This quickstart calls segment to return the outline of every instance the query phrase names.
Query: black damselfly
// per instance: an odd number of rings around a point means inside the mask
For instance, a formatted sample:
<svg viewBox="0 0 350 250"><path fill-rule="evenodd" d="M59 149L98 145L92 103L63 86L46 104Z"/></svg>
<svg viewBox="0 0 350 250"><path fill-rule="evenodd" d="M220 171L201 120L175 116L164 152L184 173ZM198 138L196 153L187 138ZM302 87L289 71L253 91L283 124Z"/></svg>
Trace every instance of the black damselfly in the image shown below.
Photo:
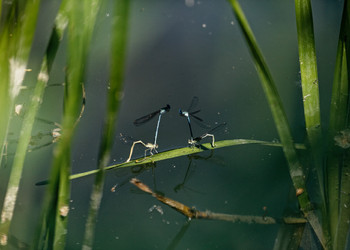
<svg viewBox="0 0 350 250"><path fill-rule="evenodd" d="M211 127L203 123L203 119L195 115L200 112L200 110L192 111L197 105L199 100L198 97L194 96L192 100L190 105L186 112L181 109L179 109L179 112L180 116L186 117L189 127L191 139L189 140L193 140L193 134L190 117L197 119L195 120L202 122L199 124L201 124L200 126L207 128Z"/></svg>
<svg viewBox="0 0 350 250"><path fill-rule="evenodd" d="M211 142L212 147L215 147L215 138L213 134L213 133L218 131L219 130L223 129L226 125L226 123L222 123L218 125L210 130L206 133L200 136L193 139L191 139L187 142L192 146L193 146L197 144L203 139L206 137L212 137L212 144Z"/></svg>

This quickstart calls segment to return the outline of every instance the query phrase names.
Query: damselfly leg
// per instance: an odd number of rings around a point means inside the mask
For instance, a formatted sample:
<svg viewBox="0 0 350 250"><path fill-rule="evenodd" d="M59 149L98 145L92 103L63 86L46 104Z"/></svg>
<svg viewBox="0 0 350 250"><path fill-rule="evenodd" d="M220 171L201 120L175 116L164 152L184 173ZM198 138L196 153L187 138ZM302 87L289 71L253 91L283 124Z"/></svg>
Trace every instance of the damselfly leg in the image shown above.
<svg viewBox="0 0 350 250"><path fill-rule="evenodd" d="M153 150L156 154L157 153L159 152L156 150L158 147L158 145L156 144L148 143L144 143L144 142L140 140L138 141L133 142L133 145L132 145L128 159L127 158L126 162L129 162L131 158L134 148L136 144L142 144L145 148L146 146L145 155L145 159L147 155L147 151L149 151L152 156L153 154Z"/></svg>

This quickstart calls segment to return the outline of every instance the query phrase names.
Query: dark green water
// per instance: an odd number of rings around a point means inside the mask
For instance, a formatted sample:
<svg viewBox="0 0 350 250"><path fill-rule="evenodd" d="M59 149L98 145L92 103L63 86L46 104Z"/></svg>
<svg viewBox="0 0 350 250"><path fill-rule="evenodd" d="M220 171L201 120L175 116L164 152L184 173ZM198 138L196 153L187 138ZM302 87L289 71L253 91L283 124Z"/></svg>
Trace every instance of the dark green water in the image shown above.
<svg viewBox="0 0 350 250"><path fill-rule="evenodd" d="M227 122L227 131L222 131L215 135L217 140L242 138L273 141L279 139L272 118L254 67L235 18L227 1L191 1L177 0L155 1L131 1L128 48L123 98L119 115L111 164L127 160L131 144L122 144L120 133L148 142L153 142L156 119L138 127L132 125L135 119L168 104L172 106L171 111L162 117L158 137L159 151L186 146L189 135L187 123L178 113L178 108L187 108L193 96L199 96L200 117L212 125L223 122ZM272 249L279 229L279 225L262 225L203 220L194 220L188 223L185 217L129 184L129 179L135 176L153 189L171 198L198 209L221 213L264 216L266 207L268 216L280 218L287 212L297 211L296 200L290 200L291 183L282 150L278 148L246 145L215 150L211 156L206 152L193 159L184 157L158 162L156 166L137 171L133 168L106 172L105 189L96 229L95 249L165 249L174 247L178 249ZM293 1L283 2L246 0L241 3L271 70L287 112L296 143L304 141L302 102L298 62L297 42ZM86 76L86 109L76 132L72 157L73 174L95 169L104 115L106 93L109 74L109 46L112 4L107 2L101 13L93 39ZM36 187L33 183L47 178L50 170L53 145L28 154L15 217L17 224L12 230L16 238L30 245L41 208L45 187ZM326 121L330 95L342 1L316 1L314 5L316 44L318 56L322 107L325 112L322 117ZM72 181L71 209L69 219L67 249L81 249L91 189L95 177L91 176ZM62 87L47 88L40 115L46 119L59 122L62 108ZM65 42L63 44L50 80L52 84L63 81ZM207 131L194 124L194 134L198 136ZM143 156L143 147L138 147L134 155ZM161 206L163 215L156 210L150 211L155 206ZM49 131L49 127L37 127L39 131ZM0 171L5 173L8 169L4 168ZM117 184L115 192L110 191Z"/></svg>

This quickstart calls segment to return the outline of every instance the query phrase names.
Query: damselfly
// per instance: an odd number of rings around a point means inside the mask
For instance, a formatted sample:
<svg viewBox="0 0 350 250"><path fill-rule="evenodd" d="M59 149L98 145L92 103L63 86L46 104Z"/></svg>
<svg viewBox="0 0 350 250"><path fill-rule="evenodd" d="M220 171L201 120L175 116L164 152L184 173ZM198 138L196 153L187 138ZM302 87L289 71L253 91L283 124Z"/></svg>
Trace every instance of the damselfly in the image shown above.
<svg viewBox="0 0 350 250"><path fill-rule="evenodd" d="M197 144L203 139L207 137L212 137L212 144L211 142L212 147L215 147L215 138L213 133L218 131L219 130L223 129L226 125L226 123L222 123L218 125L210 130L206 133L200 136L193 139L189 139L188 142L191 146L195 146Z"/></svg>
<svg viewBox="0 0 350 250"><path fill-rule="evenodd" d="M211 127L203 123L203 119L202 119L196 115L196 114L200 112L200 110L193 111L197 105L199 100L198 97L194 96L189 107L186 112L185 110L179 109L179 113L181 117L182 116L186 118L189 126L190 134L191 137L190 140L193 141L193 134L190 117L191 117L202 123L199 124L201 124L200 126L207 128Z"/></svg>
<svg viewBox="0 0 350 250"><path fill-rule="evenodd" d="M133 142L128 159L127 158L126 162L129 162L131 158L135 144L142 144L145 148L146 146L145 154L145 158L147 154L147 151L150 151L150 154L153 155L153 152L158 154L157 147L158 149L157 140L160 122L162 115L169 111L170 109L170 105L168 104L164 107L147 115L143 116L139 118L134 121L134 125L138 126L143 124L149 121L157 115L159 115L156 129L155 134L154 143L144 143L144 142L140 140L136 141Z"/></svg>

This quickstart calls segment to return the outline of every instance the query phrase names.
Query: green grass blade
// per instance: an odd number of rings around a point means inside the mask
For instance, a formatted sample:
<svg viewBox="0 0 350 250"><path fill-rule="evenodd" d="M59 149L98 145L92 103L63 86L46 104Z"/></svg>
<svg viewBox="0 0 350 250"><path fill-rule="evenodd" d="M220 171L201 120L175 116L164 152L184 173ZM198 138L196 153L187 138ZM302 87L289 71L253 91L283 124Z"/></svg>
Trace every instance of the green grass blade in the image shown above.
<svg viewBox="0 0 350 250"><path fill-rule="evenodd" d="M326 247L330 247L329 224L329 218L326 211L325 183L324 180L323 156L321 123L320 112L319 89L318 84L317 65L315 44L314 37L312 11L310 0L295 0L296 19L298 38L299 59L301 76L304 111L305 122L308 140L310 144L313 160L313 164L316 168L317 174L317 181L319 185L319 192L321 195L321 206L323 230L325 237L325 241Z"/></svg>
<svg viewBox="0 0 350 250"><path fill-rule="evenodd" d="M115 125L117 118L117 113L119 109L121 98L120 94L122 89L122 85L124 72L124 64L126 47L127 27L129 0L120 0L115 3L115 12L113 16L111 51L111 74L107 102L107 114L105 119L106 121L104 126L103 135L100 147L98 169L90 199L90 205L89 214L86 222L83 249L92 249L93 245L95 226L103 194L105 171L104 167L110 162L110 154L113 143Z"/></svg>
<svg viewBox="0 0 350 250"><path fill-rule="evenodd" d="M298 37L299 58L301 75L302 89L304 108L304 112L306 127L309 139L312 146L319 141L321 128L320 115L319 93L318 82L317 67L315 46L314 37L311 4L310 0L295 0L296 18Z"/></svg>
<svg viewBox="0 0 350 250"><path fill-rule="evenodd" d="M227 147L252 144L270 146L278 147L282 147L282 144L272 142L255 140L237 139L231 140L215 141L216 147L212 148L210 143L201 144L201 146L192 148L188 147L174 149L163 152L161 152L150 157L144 158L139 158L126 163L122 163L109 166L105 167L104 170L110 170L115 169L135 166L147 164L179 157L186 156L210 150L214 150ZM100 170L92 170L86 172L75 174L70 176L71 180L95 174ZM301 149L305 149L305 146L302 144L295 144L296 148ZM45 185L49 181L42 181L36 184L39 185Z"/></svg>
<svg viewBox="0 0 350 250"><path fill-rule="evenodd" d="M303 100L305 121L308 138L312 151L317 172L321 195L324 203L324 179L321 148L321 131L320 112L319 93L317 69L317 64L315 47L312 15L311 2L310 0L295 0L296 20L298 36L298 40L299 58L301 77Z"/></svg>

